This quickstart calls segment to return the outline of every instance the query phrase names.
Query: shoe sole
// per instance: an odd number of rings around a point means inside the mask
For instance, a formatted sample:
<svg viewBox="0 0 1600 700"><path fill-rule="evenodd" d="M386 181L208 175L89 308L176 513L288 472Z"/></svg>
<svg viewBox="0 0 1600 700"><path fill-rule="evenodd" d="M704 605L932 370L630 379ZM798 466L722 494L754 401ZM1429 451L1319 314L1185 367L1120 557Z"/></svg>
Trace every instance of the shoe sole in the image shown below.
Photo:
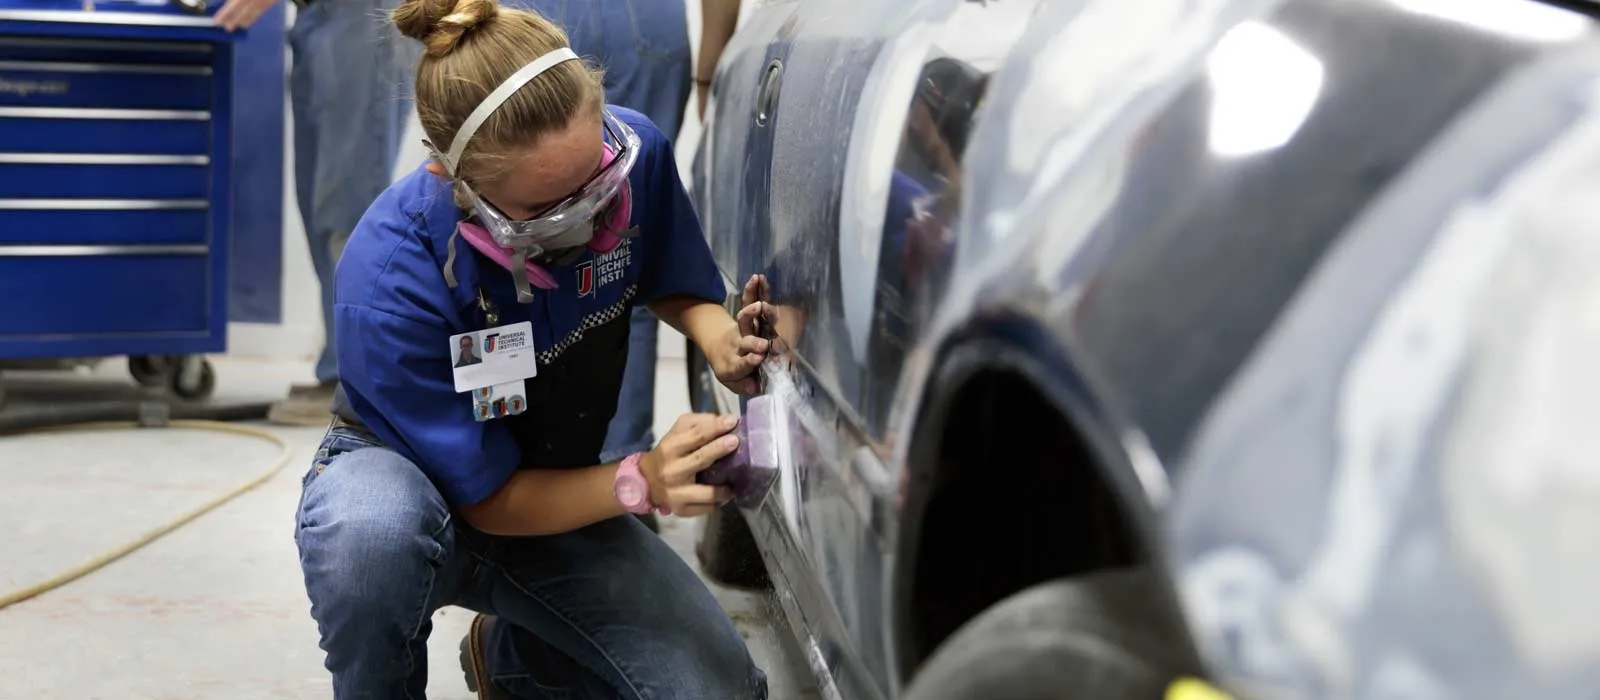
<svg viewBox="0 0 1600 700"><path fill-rule="evenodd" d="M460 644L459 657L466 685L469 692L477 694L478 688L477 675L473 666L471 648L471 634L463 638Z"/></svg>
<svg viewBox="0 0 1600 700"><path fill-rule="evenodd" d="M486 632L486 615L479 614L473 619L467 635L463 637L459 649L459 658L464 678L468 691L473 693L481 700L500 700L507 697L496 692L481 681L482 671L477 661L483 658L482 645Z"/></svg>

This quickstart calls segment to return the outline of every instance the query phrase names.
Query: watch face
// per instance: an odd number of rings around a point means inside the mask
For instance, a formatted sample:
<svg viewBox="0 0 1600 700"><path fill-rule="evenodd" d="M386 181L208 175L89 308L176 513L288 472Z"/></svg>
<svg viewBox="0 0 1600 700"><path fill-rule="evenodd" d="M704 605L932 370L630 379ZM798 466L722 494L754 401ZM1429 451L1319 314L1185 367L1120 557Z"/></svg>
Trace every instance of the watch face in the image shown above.
<svg viewBox="0 0 1600 700"><path fill-rule="evenodd" d="M641 484L634 480L630 479L625 479L618 482L617 487L617 496L619 501L626 507L633 507L643 502L645 495Z"/></svg>

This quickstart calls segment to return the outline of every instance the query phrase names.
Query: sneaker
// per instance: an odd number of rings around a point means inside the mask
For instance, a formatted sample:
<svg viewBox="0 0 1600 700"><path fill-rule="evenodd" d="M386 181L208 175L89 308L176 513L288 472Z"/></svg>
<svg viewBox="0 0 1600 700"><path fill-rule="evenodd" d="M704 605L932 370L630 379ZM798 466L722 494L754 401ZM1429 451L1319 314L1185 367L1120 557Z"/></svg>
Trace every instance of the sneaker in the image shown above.
<svg viewBox="0 0 1600 700"><path fill-rule="evenodd" d="M290 426L319 427L326 425L331 419L331 406L337 381L324 384L292 387L287 398L275 404L269 409L267 420L274 424Z"/></svg>
<svg viewBox="0 0 1600 700"><path fill-rule="evenodd" d="M467 634L460 643L460 662L468 690L477 694L478 700L512 700L511 696L501 691L491 682L487 682L487 668L483 648L489 633L496 621L494 616L479 614L473 620Z"/></svg>

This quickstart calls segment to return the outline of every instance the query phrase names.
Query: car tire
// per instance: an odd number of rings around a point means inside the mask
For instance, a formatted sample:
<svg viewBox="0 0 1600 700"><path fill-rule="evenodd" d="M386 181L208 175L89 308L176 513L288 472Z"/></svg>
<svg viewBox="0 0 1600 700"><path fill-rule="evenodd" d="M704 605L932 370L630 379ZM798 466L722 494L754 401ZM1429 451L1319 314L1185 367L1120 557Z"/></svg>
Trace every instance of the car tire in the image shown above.
<svg viewBox="0 0 1600 700"><path fill-rule="evenodd" d="M770 580L754 538L743 515L734 504L728 502L708 515L695 549L703 574L710 580L726 587L750 590L764 590L770 588ZM711 396L713 378L707 363L693 342L689 341L686 348L686 369L690 410L694 412L711 412L716 408Z"/></svg>
<svg viewBox="0 0 1600 700"><path fill-rule="evenodd" d="M1184 675L1198 675L1190 648L1178 627L1165 619L1156 576L1140 568L1096 573L1035 586L995 604L947 639L921 668L904 696L905 700L1151 700L1160 699L1170 682Z"/></svg>

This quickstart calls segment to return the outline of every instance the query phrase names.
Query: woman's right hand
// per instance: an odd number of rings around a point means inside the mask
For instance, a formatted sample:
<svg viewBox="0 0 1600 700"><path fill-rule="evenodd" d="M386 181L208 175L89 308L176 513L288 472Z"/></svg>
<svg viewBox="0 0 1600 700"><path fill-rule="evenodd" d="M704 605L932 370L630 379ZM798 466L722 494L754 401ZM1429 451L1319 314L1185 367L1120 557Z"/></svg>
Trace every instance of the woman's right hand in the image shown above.
<svg viewBox="0 0 1600 700"><path fill-rule="evenodd" d="M707 514L732 497L729 489L694 483L696 474L737 449L738 437L729 433L738 425L738 417L707 414L685 414L679 418L657 446L641 459L640 468L650 487L651 497L655 504L680 517L694 517Z"/></svg>

